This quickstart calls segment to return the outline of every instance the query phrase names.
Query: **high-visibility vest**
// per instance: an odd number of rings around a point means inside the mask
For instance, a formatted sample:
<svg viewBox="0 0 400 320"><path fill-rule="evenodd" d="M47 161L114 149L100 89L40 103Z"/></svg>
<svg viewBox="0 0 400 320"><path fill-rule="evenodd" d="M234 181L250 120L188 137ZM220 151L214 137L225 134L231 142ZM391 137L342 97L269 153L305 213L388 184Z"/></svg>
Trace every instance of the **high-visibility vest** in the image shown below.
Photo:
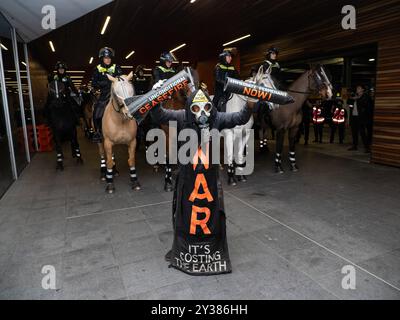
<svg viewBox="0 0 400 320"><path fill-rule="evenodd" d="M324 122L325 120L326 119L322 116L322 112L321 108L313 107L313 121L315 124L319 124Z"/></svg>
<svg viewBox="0 0 400 320"><path fill-rule="evenodd" d="M345 122L345 111L342 107L342 109L336 108L333 115L332 120L335 124L340 124Z"/></svg>
<svg viewBox="0 0 400 320"><path fill-rule="evenodd" d="M223 70L229 70L233 71L235 70L234 66L226 66L222 64L217 65Z"/></svg>
<svg viewBox="0 0 400 320"><path fill-rule="evenodd" d="M158 66L159 69L165 73L170 73L168 72L172 73L175 73L175 70L171 68L166 68L162 66Z"/></svg>
<svg viewBox="0 0 400 320"><path fill-rule="evenodd" d="M108 73L109 75L113 75L115 73L116 65L117 64L114 64L107 68L104 67L99 64L98 66L97 64L97 70L101 73Z"/></svg>

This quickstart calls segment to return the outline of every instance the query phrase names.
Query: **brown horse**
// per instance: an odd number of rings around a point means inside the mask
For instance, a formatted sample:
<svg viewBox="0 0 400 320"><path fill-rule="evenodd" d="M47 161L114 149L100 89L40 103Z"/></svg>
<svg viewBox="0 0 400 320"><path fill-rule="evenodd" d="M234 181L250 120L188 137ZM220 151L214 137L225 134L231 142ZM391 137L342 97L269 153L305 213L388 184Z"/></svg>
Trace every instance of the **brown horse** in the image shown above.
<svg viewBox="0 0 400 320"><path fill-rule="evenodd" d="M324 69L320 64L303 73L287 90L294 98L296 102L277 108L272 108L270 115L271 121L276 130L276 144L275 169L277 173L283 173L282 162L282 154L285 132L288 131L289 147L289 153L290 169L294 172L298 170L295 154L295 141L299 126L302 120L302 115L301 108L307 98L313 93L317 93L324 99L330 99L332 96L332 86L326 74ZM256 82L271 87L271 78L267 69L265 73L259 72L256 77Z"/></svg>
<svg viewBox="0 0 400 320"><path fill-rule="evenodd" d="M190 87L185 88L187 89L178 92L174 92L170 99L162 104L163 108L171 110L180 110L185 108L187 97L191 92ZM177 141L177 135L176 128L171 128L167 125L161 125L161 129L164 131L166 140L166 148L167 154L169 149L169 145L171 141ZM165 180L164 191L169 192L173 190L172 181L172 168L169 162L167 155L166 157L165 176ZM193 83L194 87L199 87L199 76L196 70L190 68L190 72L193 79ZM157 166L155 166L156 171Z"/></svg>
<svg viewBox="0 0 400 320"><path fill-rule="evenodd" d="M82 106L83 111L84 129L85 134L90 141L94 132L93 116L94 106L97 101L99 95L98 91L94 93L90 93L88 94L89 98L83 102L83 108Z"/></svg>
<svg viewBox="0 0 400 320"><path fill-rule="evenodd" d="M103 144L98 146L103 160L105 154L107 171L106 176L107 187L105 192L112 193L115 191L114 180L113 182L115 164L112 150L114 145L124 144L128 146L128 152L129 154L128 163L130 170L130 178L132 185L132 189L136 190L140 190L140 185L137 178L135 165L136 161L135 157L136 147L137 123L130 116L129 111L123 100L127 98L135 95L133 86L131 82L134 73L131 72L128 76L124 75L117 78L107 75L108 78L112 83L110 100L106 107L102 120Z"/></svg>

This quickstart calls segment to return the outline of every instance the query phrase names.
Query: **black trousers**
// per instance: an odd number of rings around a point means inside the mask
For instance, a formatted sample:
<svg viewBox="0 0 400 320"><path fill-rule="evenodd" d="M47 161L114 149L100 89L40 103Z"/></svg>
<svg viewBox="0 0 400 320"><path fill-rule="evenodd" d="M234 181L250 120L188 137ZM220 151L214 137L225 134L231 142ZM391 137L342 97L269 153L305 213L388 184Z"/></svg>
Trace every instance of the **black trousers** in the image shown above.
<svg viewBox="0 0 400 320"><path fill-rule="evenodd" d="M357 116L351 116L350 121L350 123L352 131L353 142L353 146L357 147L358 145L358 140L360 134L362 141L365 148L369 148L371 144L372 140L372 121L360 121L360 118Z"/></svg>
<svg viewBox="0 0 400 320"><path fill-rule="evenodd" d="M313 128L314 126L314 130L315 140L317 142L322 142L323 132L324 123L314 123Z"/></svg>
<svg viewBox="0 0 400 320"><path fill-rule="evenodd" d="M331 126L331 130L330 143L333 143L335 138L336 130L338 130L339 134L339 143L342 144L344 140L345 132L345 123L337 124L332 123Z"/></svg>

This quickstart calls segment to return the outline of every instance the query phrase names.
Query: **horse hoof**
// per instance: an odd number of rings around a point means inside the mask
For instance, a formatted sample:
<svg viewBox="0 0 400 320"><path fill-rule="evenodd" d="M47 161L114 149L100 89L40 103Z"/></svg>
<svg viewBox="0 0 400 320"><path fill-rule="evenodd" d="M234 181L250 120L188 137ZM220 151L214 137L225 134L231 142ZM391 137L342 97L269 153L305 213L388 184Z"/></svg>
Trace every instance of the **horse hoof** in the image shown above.
<svg viewBox="0 0 400 320"><path fill-rule="evenodd" d="M291 165L291 168L290 168L292 172L298 172L299 171L299 167L298 169L297 165Z"/></svg>
<svg viewBox="0 0 400 320"><path fill-rule="evenodd" d="M113 184L107 184L106 191L108 194L113 194L115 192L115 188Z"/></svg>
<svg viewBox="0 0 400 320"><path fill-rule="evenodd" d="M63 171L64 169L64 168L63 164L57 164L56 169L56 171Z"/></svg>
<svg viewBox="0 0 400 320"><path fill-rule="evenodd" d="M284 172L284 170L280 167L276 167L275 170L276 173L283 174Z"/></svg>
<svg viewBox="0 0 400 320"><path fill-rule="evenodd" d="M247 182L247 180L246 176L242 175L238 175L240 176L237 176L237 180L240 182Z"/></svg>
<svg viewBox="0 0 400 320"><path fill-rule="evenodd" d="M153 172L157 173L159 169L159 166L153 166Z"/></svg>
<svg viewBox="0 0 400 320"><path fill-rule="evenodd" d="M118 170L114 168L113 173L114 177L119 177L119 171Z"/></svg>
<svg viewBox="0 0 400 320"><path fill-rule="evenodd" d="M237 184L237 183L236 179L232 178L229 178L228 181L228 185L231 186L236 186Z"/></svg>
<svg viewBox="0 0 400 320"><path fill-rule="evenodd" d="M102 182L106 181L106 176L102 174L100 177L100 179Z"/></svg>
<svg viewBox="0 0 400 320"><path fill-rule="evenodd" d="M83 159L80 157L78 157L77 160L77 164L79 165L83 165Z"/></svg>
<svg viewBox="0 0 400 320"><path fill-rule="evenodd" d="M141 190L141 186L139 182L138 181L134 181L133 183L132 181L132 189L135 191L139 191Z"/></svg>

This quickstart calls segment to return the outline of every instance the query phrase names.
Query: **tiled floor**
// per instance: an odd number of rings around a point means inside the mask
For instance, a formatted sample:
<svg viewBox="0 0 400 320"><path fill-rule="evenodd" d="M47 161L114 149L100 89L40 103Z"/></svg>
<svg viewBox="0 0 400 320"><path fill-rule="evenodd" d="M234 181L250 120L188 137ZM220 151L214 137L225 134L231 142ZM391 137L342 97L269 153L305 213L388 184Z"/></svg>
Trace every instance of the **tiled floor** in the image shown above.
<svg viewBox="0 0 400 320"><path fill-rule="evenodd" d="M272 168L272 155L256 156L255 172L246 182L234 187L225 186L225 203L228 216L227 230L233 273L228 275L204 277L191 277L167 266L163 256L171 245L171 194L163 191L163 172L154 173L140 155L137 167L143 190L136 193L129 188L125 151L122 147L116 151L121 175L116 180L117 193L108 196L99 177L96 148L81 138L85 164L80 168L70 159L66 145L66 167L63 173L54 170L54 154L37 154L28 168L0 201L0 298L5 299L346 299L400 299L400 169L368 164L366 155L355 154L354 160L345 153L345 146L317 145L299 146L298 158L301 171L297 173L274 174ZM53 265L56 271L56 290L43 290L41 284L44 276L41 272L43 265ZM356 272L356 290L342 289L342 267L354 264ZM224 182L226 172L221 172Z"/></svg>

